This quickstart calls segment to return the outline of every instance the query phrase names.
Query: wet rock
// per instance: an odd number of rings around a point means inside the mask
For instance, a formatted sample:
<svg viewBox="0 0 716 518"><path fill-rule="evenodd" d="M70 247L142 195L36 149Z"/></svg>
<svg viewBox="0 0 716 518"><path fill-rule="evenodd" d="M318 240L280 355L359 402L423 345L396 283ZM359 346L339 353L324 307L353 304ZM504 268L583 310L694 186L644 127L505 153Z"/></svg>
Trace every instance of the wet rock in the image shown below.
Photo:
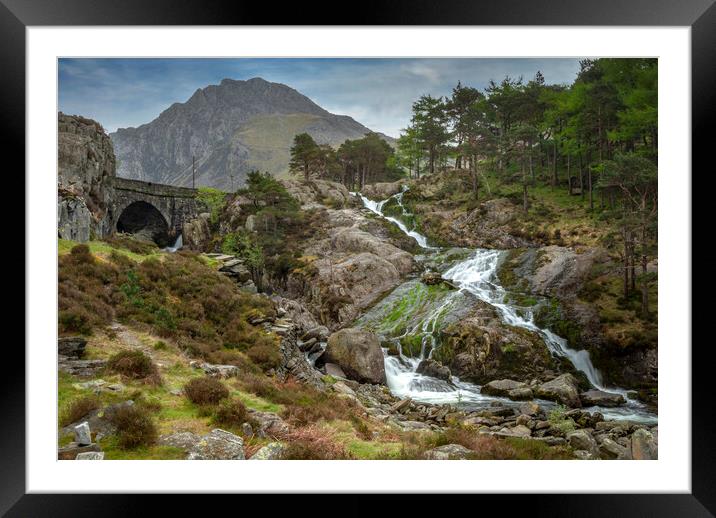
<svg viewBox="0 0 716 518"><path fill-rule="evenodd" d="M500 380L494 380L486 384L481 387L481 393L489 395L508 397L512 399L531 399L533 395L532 391L526 383L516 381L508 379L504 379Z"/></svg>
<svg viewBox="0 0 716 518"><path fill-rule="evenodd" d="M349 328L338 331L330 336L324 356L326 362L337 363L349 378L364 383L385 384L386 379L383 354L377 335L363 329Z"/></svg>
<svg viewBox="0 0 716 518"><path fill-rule="evenodd" d="M221 429L214 429L208 434L202 437L192 448L187 458L189 460L245 460L243 438Z"/></svg>
<svg viewBox="0 0 716 518"><path fill-rule="evenodd" d="M592 406L615 407L625 404L625 399L621 394L611 393L599 390L593 389L580 394L580 399L583 406Z"/></svg>
<svg viewBox="0 0 716 518"><path fill-rule="evenodd" d="M470 449L458 444L449 444L440 446L425 452L424 457L428 460L462 460L466 459L473 453Z"/></svg>
<svg viewBox="0 0 716 518"><path fill-rule="evenodd" d="M542 384L537 387L536 392L537 396L542 398L559 402L571 407L581 407L581 402L579 396L577 380L571 374L567 373L560 376L548 382Z"/></svg>
<svg viewBox="0 0 716 518"><path fill-rule="evenodd" d="M430 359L425 359L420 362L416 370L417 373L443 380L449 382L451 379L451 373L449 368L434 360Z"/></svg>

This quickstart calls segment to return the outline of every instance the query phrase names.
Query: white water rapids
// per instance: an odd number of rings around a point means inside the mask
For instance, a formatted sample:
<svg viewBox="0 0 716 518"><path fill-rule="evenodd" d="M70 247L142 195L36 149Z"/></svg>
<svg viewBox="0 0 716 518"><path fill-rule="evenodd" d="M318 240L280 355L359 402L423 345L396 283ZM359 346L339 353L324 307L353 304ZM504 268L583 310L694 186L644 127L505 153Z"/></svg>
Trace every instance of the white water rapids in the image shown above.
<svg viewBox="0 0 716 518"><path fill-rule="evenodd" d="M466 259L458 262L442 274L444 278L452 281L459 289L448 295L443 304L424 319L418 327L405 333L422 335L422 346L420 358L385 355L385 367L388 386L394 395L435 404L461 404L474 407L485 406L496 400L508 405L516 404L507 399L480 394L480 387L472 383L464 382L453 376L450 383L415 372L421 360L430 357L435 343L434 333L436 324L441 315L446 312L460 291L467 292L496 308L504 321L508 324L526 329L539 334L550 351L557 356L567 358L577 370L581 371L595 388L624 395L627 402L625 406L615 408L591 407L585 410L601 412L606 418L656 422L656 416L641 403L627 397L627 391L619 388L605 387L600 373L592 364L588 351L571 349L566 340L547 329L543 329L535 325L531 309L512 306L506 302L506 292L497 280L496 271L503 251L477 249ZM427 254L437 254L441 249L429 245L426 237L416 231L407 227L403 221L383 214L383 208L388 201L395 200L406 217L410 215L401 201L407 188L399 193L379 202L372 201L360 193L351 193L360 197L366 208L396 225L406 234L414 239ZM549 407L555 404L540 400L542 406Z"/></svg>

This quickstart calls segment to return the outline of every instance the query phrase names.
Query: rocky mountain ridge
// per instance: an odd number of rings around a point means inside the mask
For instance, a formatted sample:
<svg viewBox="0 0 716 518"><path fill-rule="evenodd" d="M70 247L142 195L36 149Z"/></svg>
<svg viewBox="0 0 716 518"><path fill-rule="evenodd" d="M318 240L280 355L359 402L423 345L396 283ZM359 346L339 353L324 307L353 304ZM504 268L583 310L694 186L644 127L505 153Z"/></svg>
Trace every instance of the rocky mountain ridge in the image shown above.
<svg viewBox="0 0 716 518"><path fill-rule="evenodd" d="M152 182L183 186L192 186L193 157L196 169L196 185L227 189L241 185L247 173L254 168L280 175L287 172L290 147L295 134L305 132L311 134L317 142L337 145L348 139L360 138L371 130L350 117L330 113L296 90L286 85L267 81L260 77L247 80L223 79L220 84L198 89L185 103L174 103L151 122L135 128L121 128L110 135L118 158L118 176Z"/></svg>

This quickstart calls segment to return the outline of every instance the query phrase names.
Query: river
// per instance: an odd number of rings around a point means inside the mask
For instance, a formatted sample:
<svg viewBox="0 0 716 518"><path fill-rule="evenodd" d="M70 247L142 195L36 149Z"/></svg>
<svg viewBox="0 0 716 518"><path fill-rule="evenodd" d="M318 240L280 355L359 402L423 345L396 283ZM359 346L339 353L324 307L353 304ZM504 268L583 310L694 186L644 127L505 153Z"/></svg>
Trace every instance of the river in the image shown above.
<svg viewBox="0 0 716 518"><path fill-rule="evenodd" d="M469 409L488 406L495 400L507 405L519 404L508 399L481 394L479 385L463 381L453 375L450 383L414 372L421 360L430 357L434 348L439 347L437 337L439 320L451 307L455 299L466 292L491 305L497 310L505 323L533 331L539 335L553 355L568 359L576 369L583 373L594 388L623 395L627 403L621 407L611 408L592 406L583 409L591 412L599 411L608 419L624 419L652 424L657 422L657 416L642 403L629 397L626 389L605 386L601 374L592 363L588 351L572 349L564 338L535 325L531 308L519 307L507 302L506 291L500 284L496 272L501 258L505 251L498 250L476 249L468 253L468 257L443 266L442 276L457 286L436 308L432 308L420 321L404 333L422 336L420 357L411 357L401 354L396 356L385 353L385 366L388 387L395 396L436 404L452 404ZM426 237L397 218L383 214L383 208L392 198L398 205L406 217L410 215L401 201L407 188L385 200L379 201L370 200L360 193L352 193L360 198L367 209L396 225L403 232L414 239L424 252L421 260L435 262L445 250L439 247L430 245ZM535 400L546 408L554 407L555 403L542 400Z"/></svg>

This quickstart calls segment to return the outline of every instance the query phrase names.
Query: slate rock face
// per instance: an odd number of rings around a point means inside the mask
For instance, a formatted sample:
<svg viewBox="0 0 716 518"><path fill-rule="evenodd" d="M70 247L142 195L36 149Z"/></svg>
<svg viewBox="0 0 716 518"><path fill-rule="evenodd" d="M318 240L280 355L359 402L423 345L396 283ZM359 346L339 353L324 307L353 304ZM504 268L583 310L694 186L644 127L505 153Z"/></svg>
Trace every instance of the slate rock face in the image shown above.
<svg viewBox="0 0 716 518"><path fill-rule="evenodd" d="M115 175L116 161L111 141L100 124L90 119L60 112L58 116L58 233L61 238L84 242L95 236L105 236L111 229L111 221L112 179Z"/></svg>

